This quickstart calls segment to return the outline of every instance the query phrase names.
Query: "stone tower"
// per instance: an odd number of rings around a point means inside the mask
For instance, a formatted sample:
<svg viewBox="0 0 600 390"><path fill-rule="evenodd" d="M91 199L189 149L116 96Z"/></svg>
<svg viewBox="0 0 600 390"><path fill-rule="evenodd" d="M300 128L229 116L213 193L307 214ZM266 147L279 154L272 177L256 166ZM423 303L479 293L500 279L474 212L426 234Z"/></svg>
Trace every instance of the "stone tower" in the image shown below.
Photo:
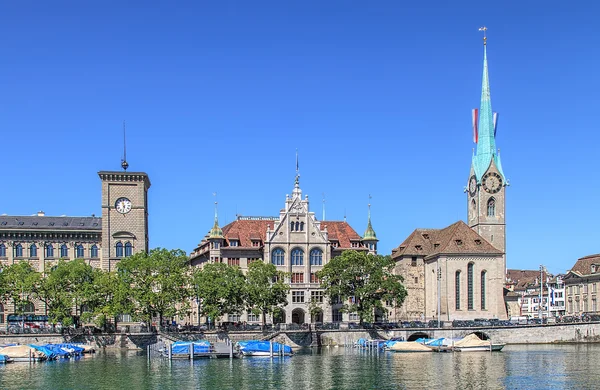
<svg viewBox="0 0 600 390"><path fill-rule="evenodd" d="M147 252L149 247L148 230L148 204L147 193L151 184L147 174L142 172L110 171L97 172L102 182L102 247L101 268L108 271L114 271L116 263L124 257L143 251Z"/></svg>
<svg viewBox="0 0 600 390"><path fill-rule="evenodd" d="M473 114L474 140L477 144L476 152L473 156L471 168L466 190L468 206L468 225L497 249L506 252L505 193L508 182L503 172L499 152L496 148L496 142L495 137L496 133L497 115L493 113L491 104L486 47L486 39L484 35L484 57L481 102L479 112L475 109Z"/></svg>

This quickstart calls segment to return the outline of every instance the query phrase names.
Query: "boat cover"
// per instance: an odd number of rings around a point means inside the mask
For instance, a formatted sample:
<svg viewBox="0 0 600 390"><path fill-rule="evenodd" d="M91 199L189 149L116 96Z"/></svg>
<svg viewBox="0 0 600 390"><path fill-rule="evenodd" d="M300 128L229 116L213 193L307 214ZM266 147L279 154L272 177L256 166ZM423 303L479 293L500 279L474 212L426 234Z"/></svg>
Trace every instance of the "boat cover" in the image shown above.
<svg viewBox="0 0 600 390"><path fill-rule="evenodd" d="M454 347L477 347L484 346L488 347L492 344L490 340L481 340L477 335L473 334L469 334L462 339L454 343Z"/></svg>
<svg viewBox="0 0 600 390"><path fill-rule="evenodd" d="M394 344L390 347L390 351L403 352L431 352L432 349L422 344L415 341L406 341L402 342L398 342Z"/></svg>
<svg viewBox="0 0 600 390"><path fill-rule="evenodd" d="M209 341L205 340L198 340L200 341L188 342L178 341L172 344L172 354L185 354L189 355L190 345L193 344L193 348L194 354L205 354L211 352L211 345Z"/></svg>
<svg viewBox="0 0 600 390"><path fill-rule="evenodd" d="M0 355L0 363L7 363L7 362L9 359L10 358L6 355Z"/></svg>
<svg viewBox="0 0 600 390"><path fill-rule="evenodd" d="M63 358L69 358L71 355L71 353L63 349L59 346L55 344L47 344L42 347L44 347L50 350L58 356L58 357Z"/></svg>
<svg viewBox="0 0 600 390"><path fill-rule="evenodd" d="M270 352L270 341L265 341L252 340L248 341L242 341L238 343L240 350L248 352ZM284 354L291 354L292 350L290 346L281 344L277 342L273 342L273 353L277 354L283 349Z"/></svg>
<svg viewBox="0 0 600 390"><path fill-rule="evenodd" d="M57 358L58 356L53 350L44 346L37 345L33 344L29 344L30 347L35 349L40 352L41 352L45 355L48 360L51 360Z"/></svg>
<svg viewBox="0 0 600 390"><path fill-rule="evenodd" d="M75 356L83 354L85 350L85 348L81 346L69 343L62 343L58 344L52 344L56 346L57 346L63 350L64 350Z"/></svg>
<svg viewBox="0 0 600 390"><path fill-rule="evenodd" d="M19 358L28 358L30 357L39 359L40 358L45 358L46 356L45 354L27 345L17 345L5 347L0 349L0 354L9 356L9 357L14 359Z"/></svg>

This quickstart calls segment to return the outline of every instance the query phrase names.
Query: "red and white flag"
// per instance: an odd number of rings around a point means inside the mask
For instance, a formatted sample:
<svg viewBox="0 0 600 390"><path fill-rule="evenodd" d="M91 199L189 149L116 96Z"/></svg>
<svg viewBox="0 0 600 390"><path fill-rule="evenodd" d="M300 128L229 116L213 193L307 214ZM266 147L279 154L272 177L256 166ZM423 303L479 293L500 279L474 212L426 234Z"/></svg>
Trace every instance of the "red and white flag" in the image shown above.
<svg viewBox="0 0 600 390"><path fill-rule="evenodd" d="M473 142L476 143L478 142L478 109L476 108L472 110L473 133Z"/></svg>

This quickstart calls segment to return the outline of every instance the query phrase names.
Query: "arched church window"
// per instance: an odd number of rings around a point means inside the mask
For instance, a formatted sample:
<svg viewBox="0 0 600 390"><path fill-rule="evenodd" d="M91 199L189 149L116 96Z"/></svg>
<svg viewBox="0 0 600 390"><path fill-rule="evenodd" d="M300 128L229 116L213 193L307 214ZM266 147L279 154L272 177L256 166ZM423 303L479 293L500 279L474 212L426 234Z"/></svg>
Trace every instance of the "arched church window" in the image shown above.
<svg viewBox="0 0 600 390"><path fill-rule="evenodd" d="M297 248L297 249L292 250L291 257L291 264L294 265L299 265L299 266L303 265L303 252L301 249Z"/></svg>
<svg viewBox="0 0 600 390"><path fill-rule="evenodd" d="M117 257L123 257L123 244L121 242L117 242L115 246L116 256Z"/></svg>
<svg viewBox="0 0 600 390"><path fill-rule="evenodd" d="M30 257L37 257L37 246L34 244L32 244L29 249L30 253Z"/></svg>
<svg viewBox="0 0 600 390"><path fill-rule="evenodd" d="M273 251L272 256L272 264L279 266L284 265L284 260L285 254L283 250L284 249L278 248Z"/></svg>
<svg viewBox="0 0 600 390"><path fill-rule="evenodd" d="M471 207L474 211L476 207L476 203L474 199L472 199L471 202Z"/></svg>
<svg viewBox="0 0 600 390"><path fill-rule="evenodd" d="M90 250L91 258L98 258L98 249L97 245L93 244Z"/></svg>
<svg viewBox="0 0 600 390"><path fill-rule="evenodd" d="M455 274L455 308L456 310L460 310L461 306L460 297L460 278L461 272L459 269Z"/></svg>
<svg viewBox="0 0 600 390"><path fill-rule="evenodd" d="M298 231L300 230L300 224L297 220L295 223L295 230Z"/></svg>
<svg viewBox="0 0 600 390"><path fill-rule="evenodd" d="M495 216L495 200L493 197L489 199L487 203L487 215L488 217L492 217Z"/></svg>
<svg viewBox="0 0 600 390"><path fill-rule="evenodd" d="M127 242L124 247L125 257L128 257L132 255L132 244L129 242Z"/></svg>
<svg viewBox="0 0 600 390"><path fill-rule="evenodd" d="M482 271L481 274L481 309L484 310L486 309L486 271Z"/></svg>
<svg viewBox="0 0 600 390"><path fill-rule="evenodd" d="M46 247L46 256L47 258L51 258L54 257L54 249L52 244L48 244Z"/></svg>
<svg viewBox="0 0 600 390"><path fill-rule="evenodd" d="M304 222L300 222L300 231L304 231Z"/></svg>
<svg viewBox="0 0 600 390"><path fill-rule="evenodd" d="M474 265L473 263L469 263L467 267L467 276L468 304L468 310L473 310L474 308L474 304L473 283L473 271Z"/></svg>
<svg viewBox="0 0 600 390"><path fill-rule="evenodd" d="M83 245L79 244L76 248L76 258L83 258L84 256L84 249Z"/></svg>
<svg viewBox="0 0 600 390"><path fill-rule="evenodd" d="M22 257L23 255L23 249L21 244L17 244L15 247L15 257Z"/></svg>
<svg viewBox="0 0 600 390"><path fill-rule="evenodd" d="M67 257L68 257L68 248L66 244L63 244L60 249L60 254L62 258Z"/></svg>
<svg viewBox="0 0 600 390"><path fill-rule="evenodd" d="M290 224L290 231L294 231L295 223L292 221Z"/></svg>

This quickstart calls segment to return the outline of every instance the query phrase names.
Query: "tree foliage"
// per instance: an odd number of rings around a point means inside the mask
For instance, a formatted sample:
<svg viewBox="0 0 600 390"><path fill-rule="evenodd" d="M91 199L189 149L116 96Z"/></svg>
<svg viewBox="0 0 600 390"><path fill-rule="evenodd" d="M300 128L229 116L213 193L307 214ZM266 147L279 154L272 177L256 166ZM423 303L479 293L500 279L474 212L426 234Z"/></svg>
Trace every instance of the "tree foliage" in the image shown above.
<svg viewBox="0 0 600 390"><path fill-rule="evenodd" d="M360 322L373 320L375 308L385 314L389 311L385 308L385 301L393 302L396 307L401 307L407 294L406 290L402 283L403 279L400 275L393 275L393 269L396 262L389 256L374 255L363 252L348 250L329 261L317 275L330 301L337 297L341 298L343 303L341 311L348 312L356 312L360 318Z"/></svg>
<svg viewBox="0 0 600 390"><path fill-rule="evenodd" d="M260 261L255 261L250 263L246 278L245 297L247 308L257 314L261 314L263 327L266 323L266 315L273 312L276 307L287 305L287 295L290 287L284 281L285 273L278 271L273 264Z"/></svg>
<svg viewBox="0 0 600 390"><path fill-rule="evenodd" d="M31 265L25 261L20 261L2 270L0 274L0 296L3 301L12 301L14 305L16 314L22 314L26 303L32 299L37 297L39 291L41 275L35 271Z"/></svg>

